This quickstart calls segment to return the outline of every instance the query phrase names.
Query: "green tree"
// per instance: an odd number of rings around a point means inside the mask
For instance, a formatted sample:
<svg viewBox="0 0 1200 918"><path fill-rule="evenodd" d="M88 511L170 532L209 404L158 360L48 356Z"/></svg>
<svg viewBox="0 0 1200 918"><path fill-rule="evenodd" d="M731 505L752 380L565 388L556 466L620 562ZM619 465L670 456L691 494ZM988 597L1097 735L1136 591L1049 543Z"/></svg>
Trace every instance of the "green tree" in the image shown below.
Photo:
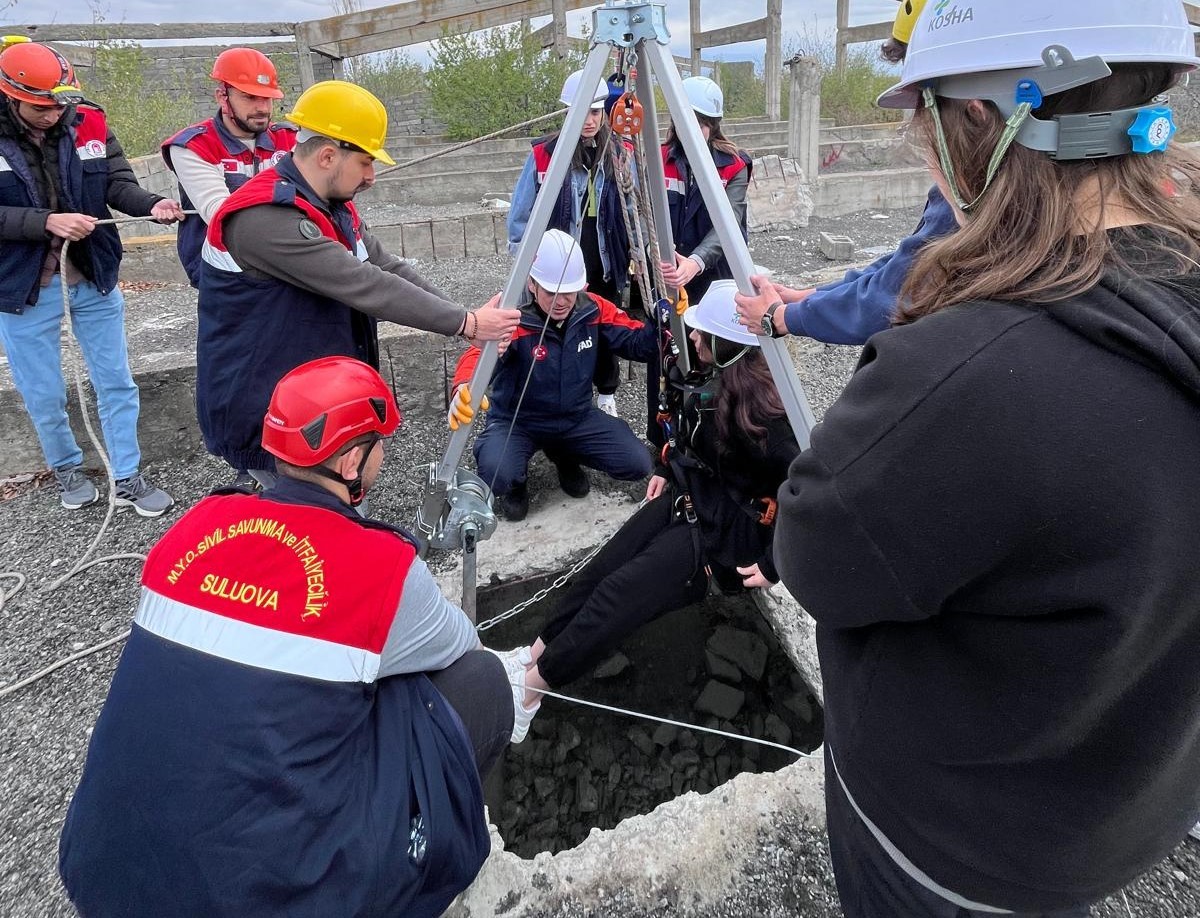
<svg viewBox="0 0 1200 918"><path fill-rule="evenodd" d="M527 22L513 26L460 35L447 35L434 43L432 51L433 62L426 76L433 110L447 126L447 134L454 139L469 139L521 122L561 107L558 98L565 75L582 66L583 52L571 52L562 61L532 38Z"/></svg>
<svg viewBox="0 0 1200 918"><path fill-rule="evenodd" d="M875 104L877 96L897 81L897 69L880 58L876 44L857 44L848 46L845 65L841 70L836 65L836 43L832 33L818 31L814 28L792 35L785 44L784 58L789 59L798 53L819 60L822 77L821 90L821 115L840 125L861 124L900 120L903 114L895 110L878 108ZM784 79L784 109L786 113L789 79Z"/></svg>
<svg viewBox="0 0 1200 918"><path fill-rule="evenodd" d="M353 67L353 80L383 100L388 101L419 91L425 87L426 82L424 69L403 50L394 49L383 53L356 58Z"/></svg>
<svg viewBox="0 0 1200 918"><path fill-rule="evenodd" d="M144 74L151 61L142 48L133 42L105 41L96 44L92 79L93 85L84 87L85 97L104 108L109 123L129 157L143 155L156 151L163 140L179 127L179 110L171 96L162 90L146 91Z"/></svg>

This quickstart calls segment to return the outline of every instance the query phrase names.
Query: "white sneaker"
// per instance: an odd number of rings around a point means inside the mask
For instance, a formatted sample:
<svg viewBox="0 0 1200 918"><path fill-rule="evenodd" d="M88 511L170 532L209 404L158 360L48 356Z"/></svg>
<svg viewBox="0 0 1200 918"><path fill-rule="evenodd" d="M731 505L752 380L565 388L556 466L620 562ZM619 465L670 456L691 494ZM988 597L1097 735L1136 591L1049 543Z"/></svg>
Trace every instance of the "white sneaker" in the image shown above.
<svg viewBox="0 0 1200 918"><path fill-rule="evenodd" d="M524 700L526 689L526 667L532 660L529 647L520 647L509 651L501 652L488 649L499 658L505 667L506 675L511 686L514 705L514 724L510 742L519 744L526 738L532 720L540 707L541 702L540 698L530 707L525 707Z"/></svg>
<svg viewBox="0 0 1200 918"><path fill-rule="evenodd" d="M615 398L612 394L599 394L597 397L597 406L601 411L610 416L615 418L619 417L618 410L616 405Z"/></svg>

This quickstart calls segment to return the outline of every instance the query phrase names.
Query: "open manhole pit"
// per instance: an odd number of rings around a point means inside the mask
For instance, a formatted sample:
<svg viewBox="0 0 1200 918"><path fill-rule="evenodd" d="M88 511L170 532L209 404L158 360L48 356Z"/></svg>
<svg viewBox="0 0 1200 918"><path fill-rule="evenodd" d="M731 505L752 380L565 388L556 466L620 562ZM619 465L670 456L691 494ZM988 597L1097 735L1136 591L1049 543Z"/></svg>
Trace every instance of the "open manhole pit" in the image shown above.
<svg viewBox="0 0 1200 918"><path fill-rule="evenodd" d="M775 771L797 758L784 750L601 710L554 698L545 698L524 743L513 745L487 787L489 811L508 850L524 858L570 849L584 840L593 828L610 829L626 818L645 813L682 793L708 793L739 773ZM617 653L592 673L561 689L565 695L810 751L821 744L824 718L817 698L794 667L748 593L734 596L714 596L660 618L626 639ZM486 645L501 649L531 643L559 597L552 593L538 604L482 633ZM552 576L480 589L478 600L479 621L499 614L553 580Z"/></svg>

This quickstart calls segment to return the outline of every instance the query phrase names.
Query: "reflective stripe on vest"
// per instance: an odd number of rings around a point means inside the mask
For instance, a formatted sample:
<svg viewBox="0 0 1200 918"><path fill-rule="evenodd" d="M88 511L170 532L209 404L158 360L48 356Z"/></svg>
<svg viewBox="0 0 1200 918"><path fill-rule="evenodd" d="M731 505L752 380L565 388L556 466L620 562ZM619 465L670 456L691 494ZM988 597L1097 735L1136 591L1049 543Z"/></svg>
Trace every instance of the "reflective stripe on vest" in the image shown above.
<svg viewBox="0 0 1200 918"><path fill-rule="evenodd" d="M263 627L195 607L162 595L144 586L135 622L148 631L166 640L212 656L265 670L333 682L374 682L378 675L381 656L368 650ZM271 606L279 597L262 587L210 575L209 592L239 602Z"/></svg>

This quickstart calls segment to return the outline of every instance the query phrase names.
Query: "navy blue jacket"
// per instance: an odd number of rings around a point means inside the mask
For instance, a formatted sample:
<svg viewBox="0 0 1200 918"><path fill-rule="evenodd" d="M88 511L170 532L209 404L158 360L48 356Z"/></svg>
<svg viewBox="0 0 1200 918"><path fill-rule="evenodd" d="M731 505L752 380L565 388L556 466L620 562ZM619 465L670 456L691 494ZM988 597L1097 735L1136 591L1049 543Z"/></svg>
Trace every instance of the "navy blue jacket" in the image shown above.
<svg viewBox="0 0 1200 918"><path fill-rule="evenodd" d="M243 208L268 205L291 206L304 213L330 238L335 238L365 260L366 252L359 235L359 222L352 204L330 208L313 192L288 156L273 169L262 171L232 195L215 215L204 250L198 305L197 375L197 415L207 449L240 469L274 469L274 457L261 448L262 421L275 385L289 370L318 357L344 355L378 366L376 320L343 304L272 277L252 276L242 271L221 243L224 221Z"/></svg>
<svg viewBox="0 0 1200 918"><path fill-rule="evenodd" d="M141 189L115 136L108 128L103 111L89 105L68 108L58 123L46 132L44 147L35 146L27 138L26 131L5 100L0 101L0 312L21 313L38 301L40 276L51 241L44 224L50 213L82 213L102 219L111 218L109 204L132 216L146 216L161 197ZM115 226L99 226L86 238L70 245L67 256L104 295L116 287L122 248ZM47 176L54 187L46 186Z"/></svg>
<svg viewBox="0 0 1200 918"><path fill-rule="evenodd" d="M896 311L899 293L918 252L928 242L956 231L958 226L951 207L935 185L930 189L925 210L913 233L901 241L896 251L880 258L862 270L848 272L841 281L821 288L804 300L787 306L784 316L788 332L835 344L862 344L872 335L889 327Z"/></svg>
<svg viewBox="0 0 1200 918"><path fill-rule="evenodd" d="M297 918L404 916L434 918L474 877L490 849L476 764L460 718L423 673L375 677L360 641L366 635L374 651L387 634L415 549L400 531L361 519L334 495L310 483L285 479L261 497L227 490L200 502L165 535L147 559L138 614L92 737L81 781L62 831L59 869L70 897L84 918L130 915L217 918L276 915ZM256 609L252 600L232 600L224 578L277 588L278 604ZM311 622L303 614L317 578L327 605ZM414 846L411 834L418 813L425 829ZM246 621L256 629L239 643L237 631ZM198 537L207 549L194 558Z"/></svg>
<svg viewBox="0 0 1200 918"><path fill-rule="evenodd" d="M225 185L231 193L239 188L260 171L280 162L285 154L294 148L296 131L289 126L272 125L255 136L255 148L251 150L227 129L219 113L212 118L185 128L161 144L161 153L166 165L174 171L172 147L187 148L206 162L221 166ZM178 225L177 247L181 262L192 286L198 288L201 265L201 253L208 225L196 215ZM182 183L179 183L180 201L184 208L190 209L194 207Z"/></svg>
<svg viewBox="0 0 1200 918"><path fill-rule="evenodd" d="M509 346L500 358L491 382L491 418L513 418L532 364L533 373L519 408L522 426L547 433L572 428L590 411L597 350L600 341L616 356L647 363L658 351L655 326L631 319L610 301L582 291L561 330L551 323L539 345L546 317L532 301L522 306L522 318ZM469 381L481 352L472 346L460 358L454 377L454 387Z"/></svg>

